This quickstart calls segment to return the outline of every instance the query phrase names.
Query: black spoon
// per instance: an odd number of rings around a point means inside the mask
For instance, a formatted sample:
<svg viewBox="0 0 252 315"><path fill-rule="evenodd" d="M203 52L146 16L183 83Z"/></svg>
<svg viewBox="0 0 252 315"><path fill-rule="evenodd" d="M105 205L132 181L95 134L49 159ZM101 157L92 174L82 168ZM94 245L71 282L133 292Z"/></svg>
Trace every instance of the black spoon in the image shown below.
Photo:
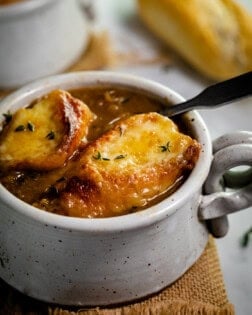
<svg viewBox="0 0 252 315"><path fill-rule="evenodd" d="M203 109L212 108L224 105L247 96L252 95L252 72L248 72L246 73L230 79L210 86L205 89L199 94L195 97L182 103L177 104L173 106L169 106L161 110L161 114L168 116L168 117L183 113L195 109Z"/></svg>

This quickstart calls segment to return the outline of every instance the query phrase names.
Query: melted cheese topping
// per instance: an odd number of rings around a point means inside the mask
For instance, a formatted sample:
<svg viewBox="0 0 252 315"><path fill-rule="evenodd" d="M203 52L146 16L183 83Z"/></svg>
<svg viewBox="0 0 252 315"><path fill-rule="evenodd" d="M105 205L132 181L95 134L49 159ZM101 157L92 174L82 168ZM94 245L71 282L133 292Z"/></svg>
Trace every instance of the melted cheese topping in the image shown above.
<svg viewBox="0 0 252 315"><path fill-rule="evenodd" d="M88 126L92 119L92 114L86 105L82 102L74 98L68 93L64 91L58 90L50 93L50 94L38 101L33 106L19 109L13 116L11 121L4 129L1 135L0 142L0 159L1 167L7 169L11 168L43 170L48 170L64 166L65 162L73 153L86 135L88 130Z"/></svg>
<svg viewBox="0 0 252 315"><path fill-rule="evenodd" d="M109 171L115 171L115 168L130 170L136 168L146 168L146 166L161 163L165 160L170 160L178 157L187 148L190 137L186 136L182 137L173 121L155 113L136 115L122 122L109 132L101 137L86 150L85 157L87 163L95 163L95 167L99 169L105 169Z"/></svg>
<svg viewBox="0 0 252 315"><path fill-rule="evenodd" d="M78 160L73 165L66 175L68 179L64 188L60 193L60 205L67 215L83 217L103 217L124 214L137 207L143 207L153 198L172 188L178 179L183 175L186 170L192 169L199 155L200 145L190 137L179 132L177 127L171 120L156 113L146 113L132 116L125 120L120 122L112 129L87 146Z"/></svg>
<svg viewBox="0 0 252 315"><path fill-rule="evenodd" d="M93 140L92 135L92 130L97 127L99 117L92 123L95 116L85 104L79 100L72 97L67 91L55 90L33 104L14 113L11 121L5 125L0 135L0 163L3 181L7 183L15 194L15 186L21 199L25 196L25 200L37 207L50 211L70 216L93 218L98 217L108 217L125 214L143 208L171 193L180 185L197 161L200 151L200 144L189 136L180 132L176 124L168 118L153 112L128 116L120 115L118 121L111 125L109 130L103 125L103 132ZM19 189L19 174L23 174L24 181ZM34 193L34 185L40 187ZM10 183L17 180L14 186ZM32 176L35 171L36 177Z"/></svg>

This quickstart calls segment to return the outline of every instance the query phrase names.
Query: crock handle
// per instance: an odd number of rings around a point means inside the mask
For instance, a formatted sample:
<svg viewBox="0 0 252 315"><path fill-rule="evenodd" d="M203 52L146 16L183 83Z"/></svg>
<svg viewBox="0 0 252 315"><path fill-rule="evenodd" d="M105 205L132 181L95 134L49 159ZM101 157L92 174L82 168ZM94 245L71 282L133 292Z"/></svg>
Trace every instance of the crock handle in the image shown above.
<svg viewBox="0 0 252 315"><path fill-rule="evenodd" d="M252 206L252 132L241 131L239 132L227 134L217 139L213 144L213 151L214 155L209 175L204 186L204 192L206 195L203 194L199 210L199 220L205 220L211 233L216 237L224 237L228 231L228 220L226 215ZM238 172L231 169L237 166L243 166L247 166L245 171L240 171Z"/></svg>

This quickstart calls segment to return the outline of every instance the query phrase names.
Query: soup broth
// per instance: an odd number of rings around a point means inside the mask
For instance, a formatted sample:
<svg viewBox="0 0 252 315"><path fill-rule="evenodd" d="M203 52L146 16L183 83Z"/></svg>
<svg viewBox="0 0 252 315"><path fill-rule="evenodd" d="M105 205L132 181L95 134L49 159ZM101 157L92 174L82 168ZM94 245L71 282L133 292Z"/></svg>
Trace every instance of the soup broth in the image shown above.
<svg viewBox="0 0 252 315"><path fill-rule="evenodd" d="M118 88L114 89L110 88L91 88L78 89L70 91L71 95L87 104L91 111L96 115L96 119L92 122L87 135L87 140L89 144L107 131L111 129L120 121L136 114L154 112L158 112L164 107L161 103L143 95L124 89ZM78 157L83 148L80 146L64 166L64 167L45 172L41 171L15 169L6 171L2 170L0 174L1 183L12 193L22 200L34 206L50 212L67 215L59 204L57 196L59 187L64 184L65 174ZM150 198L149 202L145 205L140 207L133 207L124 212L124 214L141 210L158 202L175 191L181 185L188 175L189 172L185 171L169 189L156 195L155 198ZM118 214L111 213L100 216L112 216Z"/></svg>

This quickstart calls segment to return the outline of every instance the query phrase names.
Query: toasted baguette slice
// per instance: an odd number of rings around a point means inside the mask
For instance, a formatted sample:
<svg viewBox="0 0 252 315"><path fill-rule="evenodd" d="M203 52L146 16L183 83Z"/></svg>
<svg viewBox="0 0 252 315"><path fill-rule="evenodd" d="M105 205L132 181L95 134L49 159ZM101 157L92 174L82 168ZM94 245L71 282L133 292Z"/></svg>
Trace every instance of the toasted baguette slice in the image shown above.
<svg viewBox="0 0 252 315"><path fill-rule="evenodd" d="M68 92L60 90L55 90L32 105L28 107L19 109L13 116L10 122L4 128L0 140L0 161L1 169L6 170L14 168L16 169L51 170L63 166L67 159L72 155L86 135L93 116L88 107L82 102L72 97Z"/></svg>
<svg viewBox="0 0 252 315"><path fill-rule="evenodd" d="M208 78L215 80L223 80L237 75L252 70L252 16L241 6L233 0L188 0L184 1L172 0L138 0L138 11L140 16L149 29L174 50L196 69Z"/></svg>
<svg viewBox="0 0 252 315"><path fill-rule="evenodd" d="M60 193L59 200L61 208L66 215L80 217L105 217L123 214L127 213L138 207L143 207L151 200L172 188L185 172L193 168L198 158L200 151L200 144L190 137L179 132L176 125L168 118L155 113L147 113L132 116L120 122L112 129L87 146L81 155L66 175L67 181Z"/></svg>

